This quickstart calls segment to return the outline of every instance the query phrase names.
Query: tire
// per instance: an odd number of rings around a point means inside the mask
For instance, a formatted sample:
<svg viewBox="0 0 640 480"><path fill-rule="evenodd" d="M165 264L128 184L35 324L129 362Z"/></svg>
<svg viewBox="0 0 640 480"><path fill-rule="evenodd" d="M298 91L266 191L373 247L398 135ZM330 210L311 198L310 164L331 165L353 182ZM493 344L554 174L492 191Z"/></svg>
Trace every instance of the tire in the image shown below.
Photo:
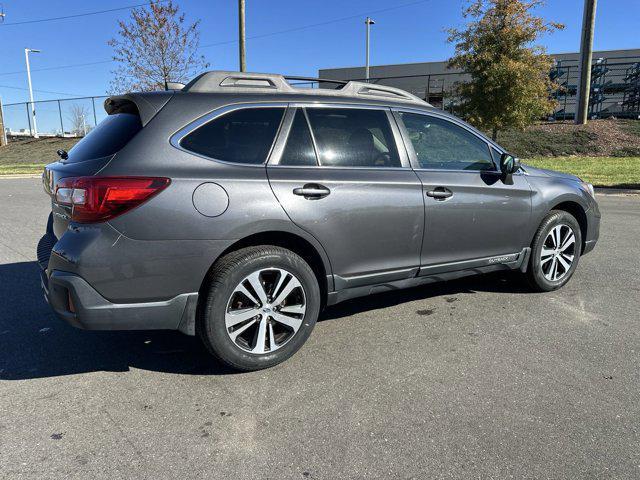
<svg viewBox="0 0 640 480"><path fill-rule="evenodd" d="M301 348L311 333L317 321L321 303L320 291L316 277L309 265L299 256L293 252L277 246L264 245L244 248L229 254L217 261L210 273L204 301L199 311L196 327L196 332L208 351L228 366L241 371L251 371L271 367L288 359Z"/></svg>
<svg viewBox="0 0 640 480"><path fill-rule="evenodd" d="M581 230L578 222L572 215L565 211L557 210L552 210L543 220L536 233L531 246L531 252L527 272L527 279L534 291L546 292L558 289L567 283L575 271L580 257L582 245ZM560 237L560 249L555 244L557 235Z"/></svg>

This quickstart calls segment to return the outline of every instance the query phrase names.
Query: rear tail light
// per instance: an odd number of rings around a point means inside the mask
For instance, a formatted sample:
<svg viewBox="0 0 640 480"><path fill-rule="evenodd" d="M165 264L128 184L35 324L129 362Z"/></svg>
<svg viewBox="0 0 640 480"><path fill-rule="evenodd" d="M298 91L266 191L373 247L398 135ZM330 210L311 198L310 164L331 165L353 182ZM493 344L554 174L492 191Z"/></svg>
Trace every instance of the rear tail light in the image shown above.
<svg viewBox="0 0 640 480"><path fill-rule="evenodd" d="M72 206L71 220L80 223L95 223L109 220L140 205L167 187L170 183L170 179L162 177L74 177L61 179L55 187L55 197L58 204Z"/></svg>

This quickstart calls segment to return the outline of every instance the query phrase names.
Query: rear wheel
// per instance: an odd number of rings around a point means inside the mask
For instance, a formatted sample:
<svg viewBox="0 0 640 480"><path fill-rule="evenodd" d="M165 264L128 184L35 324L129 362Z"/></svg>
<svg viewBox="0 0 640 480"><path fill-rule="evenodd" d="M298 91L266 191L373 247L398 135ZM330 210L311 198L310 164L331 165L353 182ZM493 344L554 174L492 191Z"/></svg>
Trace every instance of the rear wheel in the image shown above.
<svg viewBox="0 0 640 480"><path fill-rule="evenodd" d="M542 222L533 240L527 275L530 284L536 291L550 291L560 288L569 281L577 266L581 252L582 243L580 226L575 218L567 212L557 210L549 213Z"/></svg>
<svg viewBox="0 0 640 480"><path fill-rule="evenodd" d="M284 248L273 246L257 246L239 250L228 255L217 262L212 272L205 304L198 318L197 333L209 351L225 363L239 370L257 370L275 365L289 358L304 344L316 323L320 307L320 294L316 277L307 263L296 254Z"/></svg>

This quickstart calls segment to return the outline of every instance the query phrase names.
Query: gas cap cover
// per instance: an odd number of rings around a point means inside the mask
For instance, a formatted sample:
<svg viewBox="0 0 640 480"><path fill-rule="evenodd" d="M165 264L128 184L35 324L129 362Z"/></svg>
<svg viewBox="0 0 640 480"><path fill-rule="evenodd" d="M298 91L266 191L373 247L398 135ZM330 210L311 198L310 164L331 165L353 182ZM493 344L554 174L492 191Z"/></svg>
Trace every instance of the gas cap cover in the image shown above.
<svg viewBox="0 0 640 480"><path fill-rule="evenodd" d="M211 217L216 217L222 215L228 207L229 203L229 198L225 189L218 184L212 182L208 182L199 185L193 192L192 200L195 208L198 212L204 216Z"/></svg>

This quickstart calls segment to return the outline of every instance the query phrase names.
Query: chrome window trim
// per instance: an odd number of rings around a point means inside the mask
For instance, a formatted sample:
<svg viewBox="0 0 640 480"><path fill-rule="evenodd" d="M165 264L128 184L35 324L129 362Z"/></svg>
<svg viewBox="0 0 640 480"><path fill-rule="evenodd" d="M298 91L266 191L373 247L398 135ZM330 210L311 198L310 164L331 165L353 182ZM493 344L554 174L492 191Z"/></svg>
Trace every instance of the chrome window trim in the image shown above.
<svg viewBox="0 0 640 480"><path fill-rule="evenodd" d="M498 170L475 170L453 169L449 169L427 168L414 168L414 171L421 172L451 172L472 174L485 173L500 175L503 173Z"/></svg>
<svg viewBox="0 0 640 480"><path fill-rule="evenodd" d="M367 104L329 102L314 102L295 101L289 102L289 106L293 108L295 107L304 108L341 108L356 109L379 110L390 110L391 107L387 105Z"/></svg>
<svg viewBox="0 0 640 480"><path fill-rule="evenodd" d="M403 136L403 141L406 137L405 146L408 151L412 166L415 171L427 171L436 172L440 171L447 172L454 172L477 173L486 172L502 174L499 168L494 161L490 149L493 146L498 152L505 153L503 149L496 144L487 140L480 132L460 121L447 115L441 114L438 112L426 111L421 109L394 107L390 110L392 110ZM441 120L449 122L467 131L477 138L486 145L494 169L480 170L448 169L426 168L420 166L412 143L409 138L406 128L399 114L405 113L436 117Z"/></svg>
<svg viewBox="0 0 640 480"><path fill-rule="evenodd" d="M285 168L319 169L352 170L360 170L383 171L387 171L391 170L400 171L410 171L411 169L407 167L372 167L350 166L335 166L319 165L315 166L311 165L289 165L269 164L268 167L287 169Z"/></svg>
<svg viewBox="0 0 640 480"><path fill-rule="evenodd" d="M170 144L175 148L191 155L195 155L202 158L228 165L258 168L264 168L268 162L274 150L288 112L288 102L248 102L242 103L230 104L216 109L207 113L192 121L171 135L169 139ZM201 154L185 148L181 146L180 142L189 134L202 126L223 116L228 113L238 110L245 109L254 109L257 108L283 108L284 112L281 120L265 160L260 163L246 163L223 160Z"/></svg>
<svg viewBox="0 0 640 480"><path fill-rule="evenodd" d="M405 171L412 168L409 156L404 145L400 130L389 106L380 105L324 102L289 102L288 104L291 117L287 123L283 121L280 134L283 138L277 137L276 142L279 148L274 148L273 152L267 163L268 167L291 168L337 169L342 170L346 169L357 170L387 171L392 170ZM315 136L306 111L309 108L342 108L376 110L385 111L387 114L387 118L401 165L400 167L336 166L326 165L321 165L319 161L316 141ZM316 155L317 165L280 165L279 163L291 129L293 121L293 116L298 108L303 109L311 135Z"/></svg>

